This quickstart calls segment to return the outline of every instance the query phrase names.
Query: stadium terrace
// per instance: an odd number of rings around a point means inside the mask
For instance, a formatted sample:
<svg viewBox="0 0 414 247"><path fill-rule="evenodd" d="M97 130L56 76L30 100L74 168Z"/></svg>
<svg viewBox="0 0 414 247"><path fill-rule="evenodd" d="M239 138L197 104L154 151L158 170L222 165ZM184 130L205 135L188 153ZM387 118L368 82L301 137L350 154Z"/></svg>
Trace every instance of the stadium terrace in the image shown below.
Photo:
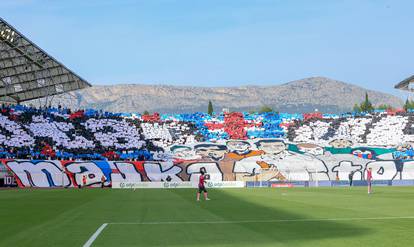
<svg viewBox="0 0 414 247"><path fill-rule="evenodd" d="M301 147L316 145L324 149L361 147L370 148L387 148L393 151L394 158L412 158L410 142L414 141L413 114L401 112L397 114L381 111L369 114L321 114L310 117L306 114L248 113L223 113L212 116L204 113L182 114L160 114L146 115L97 111L92 109L73 111L60 107L36 108L20 105L3 105L1 107L0 124L1 128L0 139L2 146L1 157L25 159L65 159L74 160L78 159L97 160L158 160L160 154L169 154L180 145L195 145L203 143L225 144L227 140L247 140L276 139L282 142Z"/></svg>
<svg viewBox="0 0 414 247"><path fill-rule="evenodd" d="M163 182L192 181L201 168L207 170L213 181L328 181L347 180L350 172L354 172L355 180L364 180L364 173L368 167L375 167L377 180L405 180L414 178L414 172L411 165L414 153L411 144L414 140L413 120L414 114L407 112L391 113L386 111L366 114L323 115L261 113L223 113L211 116L205 113L183 114L161 114L146 115L85 110L72 111L61 107L36 108L20 105L2 105L0 117L0 135L3 176L14 175L19 186L24 187L79 186L80 180L71 180L70 176L88 174L88 185L99 185L101 177L105 177L105 186L111 186L114 178L121 176L123 182L134 177L139 181ZM49 176L41 171L48 171Z"/></svg>

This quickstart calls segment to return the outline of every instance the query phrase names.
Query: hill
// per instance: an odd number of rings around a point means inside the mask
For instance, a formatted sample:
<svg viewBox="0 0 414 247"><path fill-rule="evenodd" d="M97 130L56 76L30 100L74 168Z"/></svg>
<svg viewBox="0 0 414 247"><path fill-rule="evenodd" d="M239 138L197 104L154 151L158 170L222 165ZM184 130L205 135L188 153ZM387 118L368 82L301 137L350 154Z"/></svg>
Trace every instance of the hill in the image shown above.
<svg viewBox="0 0 414 247"><path fill-rule="evenodd" d="M370 99L374 105L383 104L389 104L396 107L401 107L404 101L393 95L367 89L351 84L323 77L312 77L273 86L251 86L229 87L202 87L159 85L125 84L106 86L95 86L75 93L76 100L67 101L57 97L54 102L70 106L74 108L94 108L117 112L142 112L146 110L151 112L172 113L203 111L207 110L208 101L211 100L216 110L220 110L225 107L233 111L243 111L256 110L265 105L282 112L308 112L317 109L324 112L345 112L351 110L354 104L363 101L365 92L368 92Z"/></svg>

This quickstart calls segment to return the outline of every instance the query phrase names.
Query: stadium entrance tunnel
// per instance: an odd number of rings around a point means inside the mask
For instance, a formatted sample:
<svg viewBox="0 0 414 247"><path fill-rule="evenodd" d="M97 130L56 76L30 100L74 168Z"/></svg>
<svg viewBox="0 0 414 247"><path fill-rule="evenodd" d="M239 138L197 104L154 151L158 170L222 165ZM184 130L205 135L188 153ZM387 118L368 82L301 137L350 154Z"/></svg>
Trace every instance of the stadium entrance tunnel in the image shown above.
<svg viewBox="0 0 414 247"><path fill-rule="evenodd" d="M144 211L136 211L135 218L125 218L125 223L115 218L95 241L96 246L132 246L142 241L143 246L256 246L261 245L280 246L299 246L303 244L309 246L312 242L316 246L325 240L332 240L345 239L352 236L353 238L367 234L372 230L344 221L325 220L320 221L322 213L316 217L312 217L312 205L307 205L303 202L293 201L282 197L279 192L256 189L215 189L210 191L211 201L195 202L195 190L189 189L177 189L173 190L150 190L130 191L131 194L136 195L152 203L156 202L163 206L161 214L149 213L153 210L148 202L144 208L140 207ZM308 211L308 214L298 213Z"/></svg>

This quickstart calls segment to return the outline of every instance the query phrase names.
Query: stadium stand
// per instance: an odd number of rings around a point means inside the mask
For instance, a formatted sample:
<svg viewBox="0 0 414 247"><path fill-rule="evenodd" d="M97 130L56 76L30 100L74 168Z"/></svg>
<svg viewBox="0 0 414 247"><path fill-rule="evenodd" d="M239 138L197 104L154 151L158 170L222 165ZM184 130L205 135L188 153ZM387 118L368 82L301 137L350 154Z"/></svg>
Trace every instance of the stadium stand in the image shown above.
<svg viewBox="0 0 414 247"><path fill-rule="evenodd" d="M69 159L104 159L153 160L152 153L157 152L163 152L173 145L192 144L205 141L214 141L232 139L245 139L278 138L295 143L311 143L319 146L350 147L357 145L377 147L396 147L414 141L414 137L411 127L413 123L411 113L402 113L398 115L389 115L385 112L360 116L352 116L342 117L338 115L328 118L304 118L297 114L291 116L285 115L284 120L277 114L259 114L237 113L236 117L223 114L215 118L210 117L201 113L189 114L162 114L158 120L144 118L138 114L117 113L89 110L72 111L61 107L35 108L21 105L11 106L3 104L1 108L0 121L0 141L3 150L1 154L4 158ZM413 156L402 154L410 149L398 150L398 157ZM239 127L235 129L234 121ZM280 127L289 124L288 128Z"/></svg>
<svg viewBox="0 0 414 247"><path fill-rule="evenodd" d="M34 99L45 99L45 106L54 95L68 93L91 85L41 49L6 22L0 18L0 102L7 102L0 107L0 178L4 176L4 181L14 180L19 187L45 187L110 186L115 182L119 185L137 181L168 182L196 181L201 169L205 169L212 181L241 181L255 185L257 181L277 182L296 181L303 185L322 181L347 180L351 171L355 180L363 180L367 168L374 168L374 178L388 183L401 182L396 180L414 180L413 157L414 127L414 113L402 111L379 111L368 114L325 114L314 112L302 114L227 112L211 116L205 113L173 114L160 114L114 113L90 109L69 109L62 107L33 107L22 103ZM411 77L395 87L410 90Z"/></svg>
<svg viewBox="0 0 414 247"><path fill-rule="evenodd" d="M333 140L340 139L344 139L348 140L352 143L359 144L364 144L368 146L396 146L402 143L412 142L414 135L408 130L411 128L408 124L408 119L411 118L411 114L402 113L399 115L389 115L386 112L374 114L368 114L364 116L358 116L333 119L326 119L305 121L301 122L299 126L295 126L289 135L289 140L296 142L308 142L326 146Z"/></svg>

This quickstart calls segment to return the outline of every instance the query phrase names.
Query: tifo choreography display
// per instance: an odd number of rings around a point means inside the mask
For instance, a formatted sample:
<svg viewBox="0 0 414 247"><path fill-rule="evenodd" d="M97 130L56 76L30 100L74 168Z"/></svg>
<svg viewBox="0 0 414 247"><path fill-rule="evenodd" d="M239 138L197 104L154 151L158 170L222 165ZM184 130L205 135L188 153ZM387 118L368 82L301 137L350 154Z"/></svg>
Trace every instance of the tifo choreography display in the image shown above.
<svg viewBox="0 0 414 247"><path fill-rule="evenodd" d="M111 113L91 110L73 111L59 107L38 109L21 105L13 106L2 105L0 120L1 163L3 175L12 176L20 187L89 186L112 185L113 181L126 183L133 181L171 182L190 181L197 182L201 171L207 172L210 181L303 181L348 180L351 172L354 180L365 180L367 169L372 168L373 180L395 180L414 179L414 152L410 143L414 141L413 114L381 112L359 115L287 114L266 113L260 114L236 113L219 114L213 117L204 113L184 114L147 115Z"/></svg>

